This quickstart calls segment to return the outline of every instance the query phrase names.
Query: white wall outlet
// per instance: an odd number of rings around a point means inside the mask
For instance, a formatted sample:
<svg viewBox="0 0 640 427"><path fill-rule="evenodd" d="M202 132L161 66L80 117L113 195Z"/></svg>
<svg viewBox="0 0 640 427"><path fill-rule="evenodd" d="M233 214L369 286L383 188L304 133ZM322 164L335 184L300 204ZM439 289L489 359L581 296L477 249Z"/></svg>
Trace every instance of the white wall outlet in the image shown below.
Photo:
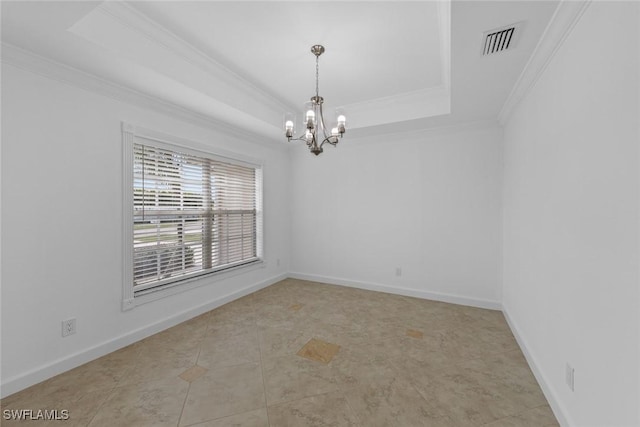
<svg viewBox="0 0 640 427"><path fill-rule="evenodd" d="M567 384L571 391L574 391L574 379L575 371L573 367L568 363L566 364L565 373L565 380Z"/></svg>
<svg viewBox="0 0 640 427"><path fill-rule="evenodd" d="M400 277L402 274L402 269L400 267L396 267L396 269L395 273L397 277Z"/></svg>
<svg viewBox="0 0 640 427"><path fill-rule="evenodd" d="M76 333L76 321L75 317L70 319L64 320L62 322L62 337L65 337Z"/></svg>

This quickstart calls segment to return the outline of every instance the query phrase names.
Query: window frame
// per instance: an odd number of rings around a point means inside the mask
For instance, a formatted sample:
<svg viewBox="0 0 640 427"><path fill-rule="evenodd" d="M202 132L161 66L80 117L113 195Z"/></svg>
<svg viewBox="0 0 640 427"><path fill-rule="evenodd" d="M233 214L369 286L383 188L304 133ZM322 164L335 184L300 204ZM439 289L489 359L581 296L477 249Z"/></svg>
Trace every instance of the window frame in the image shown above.
<svg viewBox="0 0 640 427"><path fill-rule="evenodd" d="M131 309L138 305L233 276L264 267L263 193L263 178L264 166L262 162L254 158L212 148L203 144L132 125L122 121L123 174L123 286L122 311ZM226 265L171 280L162 280L155 286L136 291L134 281L134 155L134 144L141 144L179 152L230 164L255 168L256 181L256 258Z"/></svg>

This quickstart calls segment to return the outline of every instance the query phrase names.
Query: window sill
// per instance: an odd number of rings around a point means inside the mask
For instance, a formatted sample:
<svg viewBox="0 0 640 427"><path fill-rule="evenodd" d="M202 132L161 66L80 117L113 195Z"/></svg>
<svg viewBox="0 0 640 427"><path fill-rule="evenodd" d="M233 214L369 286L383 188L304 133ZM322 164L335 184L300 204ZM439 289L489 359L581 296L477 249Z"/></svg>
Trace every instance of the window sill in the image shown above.
<svg viewBox="0 0 640 427"><path fill-rule="evenodd" d="M215 282L223 280L242 274L267 267L263 259L247 265L242 265L226 270L209 274L178 282L174 285L159 290L153 291L140 295L134 297L132 301L124 301L123 307L123 311L160 299Z"/></svg>

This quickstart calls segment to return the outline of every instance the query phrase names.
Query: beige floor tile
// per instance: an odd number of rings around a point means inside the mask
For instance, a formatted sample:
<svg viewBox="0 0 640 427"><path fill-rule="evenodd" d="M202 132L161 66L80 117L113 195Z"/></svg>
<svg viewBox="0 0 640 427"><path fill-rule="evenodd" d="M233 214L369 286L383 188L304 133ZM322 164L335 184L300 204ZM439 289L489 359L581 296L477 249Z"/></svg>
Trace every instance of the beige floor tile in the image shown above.
<svg viewBox="0 0 640 427"><path fill-rule="evenodd" d="M411 350L406 355L414 359L422 361L430 360L434 354L428 354L436 352L451 362L458 362L473 359L481 356L490 353L491 349L486 349L478 345L478 339L472 334L467 331L458 329L435 331L425 330L422 340L412 340L403 336L402 339Z"/></svg>
<svg viewBox="0 0 640 427"><path fill-rule="evenodd" d="M390 320L384 321L377 319L372 319L360 327L361 336L370 342L377 342L388 339L406 335L406 331L409 325L406 323ZM412 325L410 327L416 327L418 326Z"/></svg>
<svg viewBox="0 0 640 427"><path fill-rule="evenodd" d="M349 347L353 351L359 353L363 359L376 360L391 360L399 358L405 358L411 355L415 355L419 357L427 355L430 350L429 346L422 340L418 340L401 335L392 337L365 342Z"/></svg>
<svg viewBox="0 0 640 427"><path fill-rule="evenodd" d="M237 335L253 333L257 332L257 328L255 319L238 319L237 321L233 321L218 319L212 319L206 332L205 332L203 341L209 341L213 339L219 339L226 338Z"/></svg>
<svg viewBox="0 0 640 427"><path fill-rule="evenodd" d="M381 294L375 296L378 305L375 317L378 321L389 322L387 321L406 323L415 323L421 326L423 317L419 311L415 310L415 307L410 298L399 296L395 296L387 294Z"/></svg>
<svg viewBox="0 0 640 427"><path fill-rule="evenodd" d="M254 330L253 332L220 338L210 337L205 340L202 344L198 358L198 365L209 369L222 366L228 366L259 362L260 357L257 334Z"/></svg>
<svg viewBox="0 0 640 427"><path fill-rule="evenodd" d="M300 325L299 329L303 330L307 335L320 339L327 342L331 342L344 347L352 346L366 342L370 340L368 336L364 331L363 327L355 323L340 324L321 322L323 321L314 321L304 325Z"/></svg>
<svg viewBox="0 0 640 427"><path fill-rule="evenodd" d="M266 408L259 409L239 414L208 421L203 423L193 424L188 427L269 427L269 423Z"/></svg>
<svg viewBox="0 0 640 427"><path fill-rule="evenodd" d="M346 389L344 393L350 406L363 426L422 426L444 417L435 404L424 399L407 381L397 378L390 378L385 381L361 385Z"/></svg>
<svg viewBox="0 0 640 427"><path fill-rule="evenodd" d="M153 354L159 351L172 351L175 353L190 351L195 348L197 349L204 338L208 326L202 324L196 328L174 327L144 339L138 343L138 356L144 357L150 354Z"/></svg>
<svg viewBox="0 0 640 427"><path fill-rule="evenodd" d="M199 343L189 342L188 346L181 346L178 344L173 345L170 339L163 338L163 344L156 342L143 342L140 350L133 361L130 362L131 368L126 375L120 381L117 385L135 384L147 381L156 381L169 378L176 378L186 370L195 365L200 351L200 347Z"/></svg>
<svg viewBox="0 0 640 427"><path fill-rule="evenodd" d="M185 381L190 383L201 377L203 375L209 370L198 365L195 365L185 371L178 376Z"/></svg>
<svg viewBox="0 0 640 427"><path fill-rule="evenodd" d="M293 283L289 285L284 284L284 282L281 282L256 293L256 301L260 302L255 306L258 311L265 304L269 305L272 304L280 305L286 309L295 304L300 304L304 306L303 311L316 307L326 302L323 297L324 293L320 286L309 284L311 282L302 283L304 282Z"/></svg>
<svg viewBox="0 0 640 427"><path fill-rule="evenodd" d="M400 377L397 370L384 359L370 359L361 357L360 353L347 349L342 349L334 358L329 365L332 369L333 375L341 388L355 387L360 385L384 383L396 377Z"/></svg>
<svg viewBox="0 0 640 427"><path fill-rule="evenodd" d="M501 333L491 329L479 328L475 326L458 330L459 334L463 332L467 342L477 356L481 356L501 353L514 350L520 350L514 337L510 334Z"/></svg>
<svg viewBox="0 0 640 427"><path fill-rule="evenodd" d="M528 410L520 414L500 419L500 420L487 424L482 427L560 427L553 413L548 405L544 405L539 407Z"/></svg>
<svg viewBox="0 0 640 427"><path fill-rule="evenodd" d="M46 410L50 411L55 410L59 416L63 416L65 410L69 418L65 420L7 420L3 418L0 424L3 426L41 426L46 427L63 425L73 427L87 426L98 410L110 395L112 389L103 389L90 392L84 394L76 400L55 400L55 396L48 396L48 400L29 400L19 399L9 404L2 403L2 410L32 410L36 415L38 410Z"/></svg>
<svg viewBox="0 0 640 427"><path fill-rule="evenodd" d="M364 324L368 320L357 314L355 307L355 302L342 301L339 303L326 303L308 316L315 322L329 323L335 325ZM367 316L371 316L371 314L367 312Z"/></svg>
<svg viewBox="0 0 640 427"><path fill-rule="evenodd" d="M348 404L344 396L339 393L327 393L268 407L269 419L273 426L285 427L350 426L356 427L360 425Z"/></svg>
<svg viewBox="0 0 640 427"><path fill-rule="evenodd" d="M435 404L440 414L449 417L457 424L461 426L470 426L481 425L520 412L526 408L519 397L505 394L505 390L499 386L483 382L485 376L481 373L471 370L460 365L454 365L428 373L417 371L411 381L415 387L426 400Z"/></svg>
<svg viewBox="0 0 640 427"><path fill-rule="evenodd" d="M139 346L133 345L121 349L52 378L40 384L37 391L39 395L51 394L57 400L73 401L77 400L87 393L99 390L112 389L129 374L132 368L130 360L135 360L139 352Z"/></svg>
<svg viewBox="0 0 640 427"><path fill-rule="evenodd" d="M338 352L340 350L340 346L332 343L321 340L316 338L312 338L296 353L298 356L306 358L310 360L326 364L328 364Z"/></svg>
<svg viewBox="0 0 640 427"><path fill-rule="evenodd" d="M382 319L386 321L396 322L400 321L408 327L415 329L432 332L437 331L445 331L468 326L474 322L463 312L452 308L452 304L417 299L413 301L413 309L409 308L404 312L393 317L393 313L388 314L388 319Z"/></svg>
<svg viewBox="0 0 640 427"><path fill-rule="evenodd" d="M132 384L115 388L111 393L108 399L101 407L90 423L90 427L137 426L176 426L180 415L189 384L177 377L162 380Z"/></svg>
<svg viewBox="0 0 640 427"><path fill-rule="evenodd" d="M261 304L256 310L256 322L259 327L270 327L282 329L297 329L312 322L308 315L308 311L312 310L308 306L309 310L291 311L288 307L296 302L294 300L285 300L275 303L269 303Z"/></svg>
<svg viewBox="0 0 640 427"><path fill-rule="evenodd" d="M412 426L458 427L486 425L492 427L549 427L558 425L501 312L294 279L287 279L96 360L1 400L2 409L69 409L71 418L64 426L98 426L199 425L209 427L234 426L302 426L354 425L363 426ZM320 362L296 355L312 338L339 346L334 356L315 350ZM51 425L40 420L19 425ZM3 425L17 425L4 420Z"/></svg>
<svg viewBox="0 0 640 427"><path fill-rule="evenodd" d="M265 406L263 380L260 365L255 363L223 367L210 370L196 381L191 383L180 422L181 426L207 421L258 409Z"/></svg>
<svg viewBox="0 0 640 427"><path fill-rule="evenodd" d="M90 396L101 395L105 392L109 393L130 370L131 358L135 358L138 349L133 346L129 346L50 379L8 397L2 400L2 407L9 409L67 409L63 405L69 406ZM78 415L78 409L74 412Z"/></svg>
<svg viewBox="0 0 640 427"><path fill-rule="evenodd" d="M207 328L209 316L205 314L180 324L149 337L140 342L141 351L145 348L164 348L170 346L183 348L197 346L201 341Z"/></svg>
<svg viewBox="0 0 640 427"><path fill-rule="evenodd" d="M111 390L98 390L100 391L90 392L84 395L79 399L73 402L64 402L59 406L69 410L69 420L64 423L65 426L87 426L96 415L98 411L108 399L111 393ZM60 423L55 424L60 426Z"/></svg>
<svg viewBox="0 0 640 427"><path fill-rule="evenodd" d="M463 362L458 365L462 371L475 376L485 389L490 390L495 399L490 406L501 409L499 413L510 415L519 413L527 409L547 404L546 400L526 362L520 351L512 351Z"/></svg>
<svg viewBox="0 0 640 427"><path fill-rule="evenodd" d="M258 340L261 354L263 358L270 358L297 354L299 350L312 336L304 331L298 330L280 329L263 326L258 329Z"/></svg>
<svg viewBox="0 0 640 427"><path fill-rule="evenodd" d="M255 322L254 297L252 296L247 296L219 307L212 311L209 318L209 324L216 324L240 322Z"/></svg>
<svg viewBox="0 0 640 427"><path fill-rule="evenodd" d="M327 365L302 358L296 355L267 359L262 359L267 403L270 405L338 390L338 383L331 368Z"/></svg>
<svg viewBox="0 0 640 427"><path fill-rule="evenodd" d="M406 336L417 339L423 339L424 337L424 333L421 331L412 329L408 329L406 332Z"/></svg>

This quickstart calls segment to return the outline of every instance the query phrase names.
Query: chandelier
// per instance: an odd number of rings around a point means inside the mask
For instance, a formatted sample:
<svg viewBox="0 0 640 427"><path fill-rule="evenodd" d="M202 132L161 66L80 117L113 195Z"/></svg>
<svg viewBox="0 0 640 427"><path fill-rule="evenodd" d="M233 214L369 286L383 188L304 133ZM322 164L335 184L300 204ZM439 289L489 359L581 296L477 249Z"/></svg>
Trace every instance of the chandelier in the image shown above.
<svg viewBox="0 0 640 427"><path fill-rule="evenodd" d="M310 150L313 154L318 155L323 152L323 145L327 143L335 146L342 137L345 132L345 124L346 120L344 115L338 115L337 120L337 125L328 132L324 120L322 107L324 99L319 94L319 57L326 49L321 45L315 45L311 47L311 51L316 57L316 91L315 96L311 97L308 106L304 122L305 128L305 132L299 136L294 138L294 124L295 120L292 115L288 114L285 118L285 135L289 141L305 141Z"/></svg>

